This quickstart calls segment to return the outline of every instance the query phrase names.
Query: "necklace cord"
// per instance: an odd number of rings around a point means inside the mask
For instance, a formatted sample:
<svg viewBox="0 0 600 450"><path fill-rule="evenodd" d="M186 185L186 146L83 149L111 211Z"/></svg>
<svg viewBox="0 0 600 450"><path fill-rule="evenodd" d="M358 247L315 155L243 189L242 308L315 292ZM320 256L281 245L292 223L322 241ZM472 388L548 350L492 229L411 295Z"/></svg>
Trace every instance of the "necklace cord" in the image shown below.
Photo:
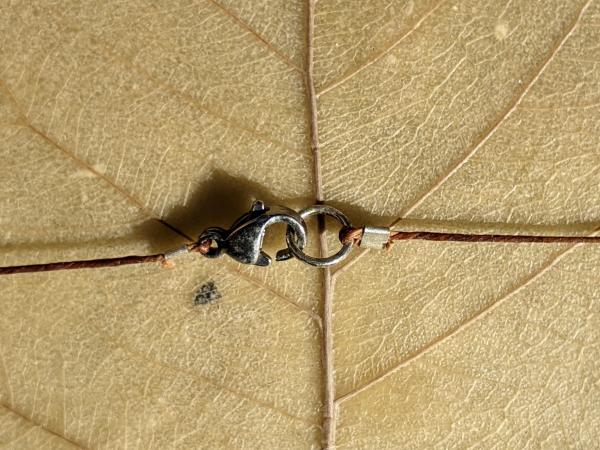
<svg viewBox="0 0 600 450"><path fill-rule="evenodd" d="M0 267L0 275L6 275L22 273L27 273L44 272L61 270L102 268L138 264L159 263L164 267L172 267L171 258L177 255L190 252L204 254L208 253L212 243L210 240L204 240L186 245L171 252L146 255L132 255L109 258L104 258L88 260L80 260L50 263L46 263L27 265L20 265L4 267Z"/></svg>
<svg viewBox="0 0 600 450"><path fill-rule="evenodd" d="M147 255L134 255L86 260L79 260L49 263L0 267L0 275L41 272L90 268L102 268L136 264L159 263L164 267L169 267L173 265L171 258L184 253L199 253L203 255L208 255L214 243L213 239L203 239L196 242L187 244L170 252ZM444 242L491 243L539 243L548 244L552 243L589 244L600 244L600 236L550 236L483 234L475 234L411 231L389 230L387 240L380 246L389 250L393 244L400 241L417 240ZM347 227L342 228L339 234L341 244L360 247L365 236L365 228Z"/></svg>
<svg viewBox="0 0 600 450"><path fill-rule="evenodd" d="M600 243L600 236L548 236L485 234L470 234L437 232L405 231L391 230L387 241L383 246L388 249L397 241L418 240L453 242L471 242L494 243L562 243L581 244ZM345 227L340 232L340 241L343 243L351 243L356 246L360 247L364 232L364 228Z"/></svg>

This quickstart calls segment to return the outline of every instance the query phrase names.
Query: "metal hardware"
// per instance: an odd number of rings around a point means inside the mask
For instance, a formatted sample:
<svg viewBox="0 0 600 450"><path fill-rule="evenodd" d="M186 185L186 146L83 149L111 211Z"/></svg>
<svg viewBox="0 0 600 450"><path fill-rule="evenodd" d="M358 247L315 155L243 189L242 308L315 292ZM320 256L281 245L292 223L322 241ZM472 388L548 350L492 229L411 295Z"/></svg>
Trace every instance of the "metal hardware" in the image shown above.
<svg viewBox="0 0 600 450"><path fill-rule="evenodd" d="M306 225L301 215L289 208L278 206L268 207L261 201L255 201L249 212L243 215L233 223L229 230L217 227L208 228L200 236L197 242L212 241L212 246L204 256L212 258L220 256L224 253L241 263L262 266L267 266L271 264L271 257L262 251L263 240L268 227L276 223L285 223L289 226L287 233L293 236L295 245L300 249L304 248L306 241Z"/></svg>
<svg viewBox="0 0 600 450"><path fill-rule="evenodd" d="M328 267L338 263L345 259L352 250L352 243L344 244L340 250L333 255L324 258L307 256L303 251L304 243L297 238L297 234L289 227L286 234L286 240L288 245L288 249L282 250L277 253L277 259L280 260L289 258L289 253L307 264L319 267ZM348 218L341 212L335 208L327 205L314 205L300 211L301 218L305 219L311 216L323 214L337 219L343 226L348 227L352 226Z"/></svg>
<svg viewBox="0 0 600 450"><path fill-rule="evenodd" d="M363 233L360 242L360 247L362 247L381 250L383 248L388 244L390 236L391 230L387 227L383 227L365 226L363 229Z"/></svg>
<svg viewBox="0 0 600 450"><path fill-rule="evenodd" d="M165 253L164 256L165 260L169 260L181 255L185 254L189 252L189 249L187 245L180 247L171 251Z"/></svg>

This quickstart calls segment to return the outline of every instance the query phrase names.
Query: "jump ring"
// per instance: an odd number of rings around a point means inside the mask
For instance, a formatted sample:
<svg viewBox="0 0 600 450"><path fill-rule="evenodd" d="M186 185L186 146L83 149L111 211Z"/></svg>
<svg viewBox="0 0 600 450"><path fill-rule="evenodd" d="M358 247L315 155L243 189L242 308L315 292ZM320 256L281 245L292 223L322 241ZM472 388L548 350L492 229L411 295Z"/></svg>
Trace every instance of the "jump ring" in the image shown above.
<svg viewBox="0 0 600 450"><path fill-rule="evenodd" d="M336 253L327 257L313 257L305 254L296 241L296 236L293 230L289 228L286 234L286 239L289 250L295 257L308 264L318 267L328 267L337 264L346 258L353 248L351 243L343 244L341 249ZM323 214L335 218L345 227L350 227L352 226L348 218L340 211L328 205L314 205L304 209L299 212L300 216L305 220L310 216Z"/></svg>
<svg viewBox="0 0 600 450"><path fill-rule="evenodd" d="M211 241L216 244L216 247L210 247L207 253L203 253L203 256L210 258L216 258L222 255L223 249L222 245L224 241L226 233L226 230L219 227L212 227L205 230L198 238L198 242Z"/></svg>

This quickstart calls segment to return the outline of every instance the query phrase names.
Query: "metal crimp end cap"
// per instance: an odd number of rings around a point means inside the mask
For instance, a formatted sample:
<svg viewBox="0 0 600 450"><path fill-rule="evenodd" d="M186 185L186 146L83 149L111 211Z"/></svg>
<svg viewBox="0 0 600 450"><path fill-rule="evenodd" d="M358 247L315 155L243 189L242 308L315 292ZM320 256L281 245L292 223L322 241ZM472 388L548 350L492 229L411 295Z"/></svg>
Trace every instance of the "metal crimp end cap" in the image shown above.
<svg viewBox="0 0 600 450"><path fill-rule="evenodd" d="M386 247L389 241L391 232L390 228L386 227L380 227L366 226L363 228L363 232L360 243L360 247L380 250Z"/></svg>

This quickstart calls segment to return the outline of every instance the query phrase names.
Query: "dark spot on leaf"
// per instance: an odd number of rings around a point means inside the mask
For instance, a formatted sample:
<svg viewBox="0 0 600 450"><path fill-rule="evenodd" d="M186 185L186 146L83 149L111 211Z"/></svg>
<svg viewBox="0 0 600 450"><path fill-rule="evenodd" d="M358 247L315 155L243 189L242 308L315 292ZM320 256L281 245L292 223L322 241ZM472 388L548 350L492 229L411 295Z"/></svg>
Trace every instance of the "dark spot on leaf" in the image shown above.
<svg viewBox="0 0 600 450"><path fill-rule="evenodd" d="M221 294L218 290L214 282L211 280L201 285L195 293L194 296L194 305L202 305L210 303L219 299L223 296Z"/></svg>

